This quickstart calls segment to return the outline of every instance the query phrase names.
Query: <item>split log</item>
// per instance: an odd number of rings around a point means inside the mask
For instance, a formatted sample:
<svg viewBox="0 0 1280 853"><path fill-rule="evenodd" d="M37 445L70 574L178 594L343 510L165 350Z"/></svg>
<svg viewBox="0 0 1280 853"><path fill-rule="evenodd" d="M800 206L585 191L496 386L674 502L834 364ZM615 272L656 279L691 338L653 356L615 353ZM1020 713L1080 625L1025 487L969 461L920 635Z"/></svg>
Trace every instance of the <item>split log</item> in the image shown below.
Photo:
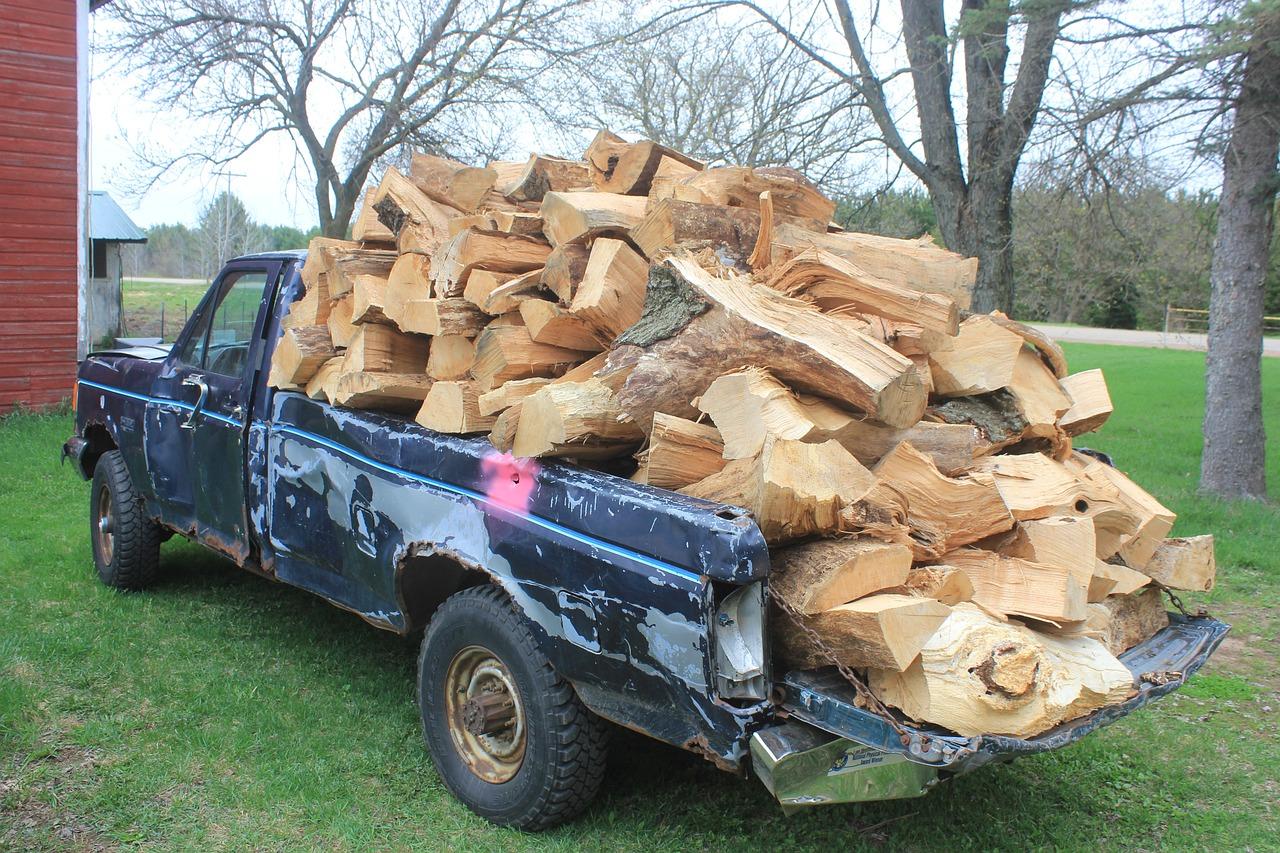
<svg viewBox="0 0 1280 853"><path fill-rule="evenodd" d="M337 382L334 395L334 402L339 405L360 409L375 409L407 414L413 414L419 409L431 386L433 380L420 373L387 373L343 372Z"/></svg>
<svg viewBox="0 0 1280 853"><path fill-rule="evenodd" d="M419 336L404 334L389 326L374 324L365 324L358 327L346 351L343 369L344 373L371 373L424 374L427 362L430 339Z"/></svg>
<svg viewBox="0 0 1280 853"><path fill-rule="evenodd" d="M441 433L454 434L467 434L491 431L496 418L480 414L475 383L471 381L436 381L431 387L415 419L418 424Z"/></svg>
<svg viewBox="0 0 1280 853"><path fill-rule="evenodd" d="M926 417L948 424L973 426L978 432L980 449L977 455L989 455L1019 443L1028 425L1018 411L1012 396L1006 388L991 393L965 397L954 397L939 401L929 408Z"/></svg>
<svg viewBox="0 0 1280 853"><path fill-rule="evenodd" d="M985 608L1007 616L1023 616L1058 624L1083 620L1087 615L1088 582L1070 568L1034 562L978 549L962 549L947 554L944 562L966 572L974 587L973 601Z"/></svg>
<svg viewBox="0 0 1280 853"><path fill-rule="evenodd" d="M463 297L482 309L487 303L492 293L516 277L516 274L495 272L489 270L473 269L468 277L463 293Z"/></svg>
<svg viewBox="0 0 1280 853"><path fill-rule="evenodd" d="M387 279L372 275L361 275L354 278L352 296L352 322L357 325L368 323L391 323L385 311L385 305L387 293Z"/></svg>
<svg viewBox="0 0 1280 853"><path fill-rule="evenodd" d="M607 346L639 320L643 313L649 270L648 262L623 241L601 237L594 241L581 275L577 279L570 304L572 313L593 331L598 345Z"/></svg>
<svg viewBox="0 0 1280 853"><path fill-rule="evenodd" d="M671 160L693 169L703 169L701 162L650 140L631 143L606 130L600 130L589 146L585 156L593 186L600 192L629 194L643 196L649 192L654 178L664 160Z"/></svg>
<svg viewBox="0 0 1280 853"><path fill-rule="evenodd" d="M348 347L355 334L358 327L352 323L353 311L353 299L350 293L331 301L330 308L326 322L330 332L330 336L334 346L338 348Z"/></svg>
<svg viewBox="0 0 1280 853"><path fill-rule="evenodd" d="M644 438L644 433L622 410L612 389L598 379L590 378L580 382L552 382L522 401L512 452L519 457L566 456L581 458L606 458L630 453Z"/></svg>
<svg viewBox="0 0 1280 853"><path fill-rule="evenodd" d="M934 633L948 618L951 608L930 599L892 594L878 594L801 618L803 623L822 638L825 649L820 648L796 625L791 616L781 612L770 620L779 658L790 667L808 669L832 665L831 657L849 667L875 667L890 671L901 671L909 666Z"/></svg>
<svg viewBox="0 0 1280 853"><path fill-rule="evenodd" d="M1067 376L1068 370L1065 354L1059 345L1038 329L1011 319L999 311L993 311L988 316L997 324L1022 337L1025 342L1031 346L1057 379L1061 379Z"/></svg>
<svg viewBox="0 0 1280 853"><path fill-rule="evenodd" d="M1116 490L1118 506L1136 519L1135 530L1118 530L1119 542L1117 552L1127 565L1142 571L1150 559L1172 529L1177 516L1119 470L1096 459L1077 453L1066 463L1083 481L1093 483L1103 489L1107 483ZM1111 556L1099 548L1099 557Z"/></svg>
<svg viewBox="0 0 1280 853"><path fill-rule="evenodd" d="M392 250L359 248L338 252L332 257L327 273L327 283L331 297L335 297L352 292L356 278L363 275L371 275L386 279L397 258L396 252Z"/></svg>
<svg viewBox="0 0 1280 853"><path fill-rule="evenodd" d="M328 273L333 258L340 253L360 248L360 242L326 237L315 237L310 240L308 246L308 254L300 275L305 286L310 289L316 285L319 275Z"/></svg>
<svg viewBox="0 0 1280 853"><path fill-rule="evenodd" d="M1098 430L1107 420L1113 411L1113 407L1102 370L1094 369L1070 375L1060 380L1060 386L1070 400L1071 406L1058 420L1059 427L1070 437Z"/></svg>
<svg viewBox="0 0 1280 853"><path fill-rule="evenodd" d="M852 232L836 233L816 233L793 224L782 223L775 227L772 255L775 262L780 262L809 248L815 248L830 252L852 262L868 273L886 281L908 282L914 289L950 297L962 311L969 308L977 272L977 259L964 257L941 248L927 235L912 241Z"/></svg>
<svg viewBox="0 0 1280 853"><path fill-rule="evenodd" d="M305 385L326 361L333 358L336 354L327 326L314 325L286 329L278 341L272 355L268 383L273 387Z"/></svg>
<svg viewBox="0 0 1280 853"><path fill-rule="evenodd" d="M481 392L488 391L508 381L536 377L553 377L561 374L588 356L584 352L534 342L525 326L491 326L484 330L476 341L475 361L471 369L472 376L478 381Z"/></svg>
<svg viewBox="0 0 1280 853"><path fill-rule="evenodd" d="M464 335L440 335L431 338L430 350L426 365L426 373L434 379L444 381L462 380L467 377L475 361L476 353L476 345L474 340Z"/></svg>
<svg viewBox="0 0 1280 853"><path fill-rule="evenodd" d="M651 206L643 220L632 228L629 235L632 242L649 258L656 258L661 251L677 247L690 251L711 249L736 261L744 262L753 252L760 228L760 216L757 210L670 199L664 199Z"/></svg>
<svg viewBox="0 0 1280 853"><path fill-rule="evenodd" d="M598 341L594 331L577 315L552 301L534 298L522 301L519 306L519 310L532 339L536 342L589 352L598 352L605 348Z"/></svg>
<svg viewBox="0 0 1280 853"><path fill-rule="evenodd" d="M466 337L475 337L482 331L489 318L471 302L461 297L436 299L420 299L407 303L402 313L399 324L402 331L434 335L458 335Z"/></svg>
<svg viewBox="0 0 1280 853"><path fill-rule="evenodd" d="M948 297L910 289L872 275L853 263L831 253L807 249L772 269L768 282L770 286L788 295L811 298L823 311L836 313L854 311L918 325L924 329L950 336L958 335L959 328L958 312L954 301Z"/></svg>
<svg viewBox="0 0 1280 853"><path fill-rule="evenodd" d="M771 553L770 588L796 612L812 615L905 583L911 566L912 554L906 546L865 539L822 540L779 548Z"/></svg>
<svg viewBox="0 0 1280 853"><path fill-rule="evenodd" d="M562 303L570 304L574 297L575 292L585 273L589 259L592 250L585 245L577 243L566 243L556 246L548 256L541 277L541 284L553 292ZM595 243L603 242L602 238Z"/></svg>
<svg viewBox="0 0 1280 853"><path fill-rule="evenodd" d="M911 568L903 584L899 586L886 589L885 592L935 599L945 605L952 605L973 600L974 590L972 582L963 570L950 565L936 564Z"/></svg>
<svg viewBox="0 0 1280 853"><path fill-rule="evenodd" d="M979 431L971 425L922 422L905 429L897 429L854 417L839 426L831 436L851 452L865 465L874 466L898 444L905 442L929 458L942 474L951 477L965 473L972 467L979 450ZM800 394L799 401L812 411L812 398Z"/></svg>
<svg viewBox="0 0 1280 853"><path fill-rule="evenodd" d="M449 239L449 220L462 212L451 205L434 200L422 192L415 183L394 168L388 168L373 195L373 203L380 222L396 235L398 249L402 252L418 251L431 256Z"/></svg>
<svg viewBox="0 0 1280 853"><path fill-rule="evenodd" d="M544 233L554 247L602 235L623 236L645 217L646 198L602 192L548 192L543 199L541 212L545 221Z"/></svg>
<svg viewBox="0 0 1280 853"><path fill-rule="evenodd" d="M686 257L672 257L651 268L643 317L617 340L609 358L609 370L631 370L619 396L623 405L639 423L648 425L655 410L686 417L697 416L691 402L715 377L745 364L767 364L774 375L795 389L828 397L869 413L872 418L892 426L907 427L919 421L927 399L911 362L878 342L847 329L840 321L737 275L720 278Z"/></svg>
<svg viewBox="0 0 1280 853"><path fill-rule="evenodd" d="M1007 387L1013 380L1018 357L1024 346L1022 338L997 324L987 315L972 315L960 324L959 332L950 349L931 353L930 361L935 393L942 396L968 396L990 392Z"/></svg>
<svg viewBox="0 0 1280 853"><path fill-rule="evenodd" d="M481 268L499 272L522 273L541 268L551 250L547 244L536 239L494 231L487 231L471 228L457 234L433 256L431 265L432 291L435 297L450 297L463 296L468 277L473 269Z"/></svg>
<svg viewBox="0 0 1280 853"><path fill-rule="evenodd" d="M1013 531L991 547L1002 555L1067 570L1073 574L1087 592L1094 590L1093 577L1098 560L1096 556L1096 534L1092 519L1087 517L1061 516L1019 522Z"/></svg>
<svg viewBox="0 0 1280 853"><path fill-rule="evenodd" d="M481 415L489 416L497 414L537 391L553 380L545 377L536 377L528 379L508 381L500 386L480 395L478 399L478 409Z"/></svg>
<svg viewBox="0 0 1280 853"><path fill-rule="evenodd" d="M540 213L513 211L493 211L491 215L493 223L492 228L509 234L537 239L545 242L545 236L543 232L545 223Z"/></svg>
<svg viewBox="0 0 1280 853"><path fill-rule="evenodd" d="M1118 655L1145 641L1169 625L1169 617L1164 605L1164 600L1158 588L1151 588L1132 595L1111 595L1100 604L1108 613L1103 641L1112 654Z"/></svg>
<svg viewBox="0 0 1280 853"><path fill-rule="evenodd" d="M330 298L327 286L327 273L319 273L314 283L306 286L305 295L291 303L288 313L282 323L287 327L296 327L326 324L330 308Z"/></svg>
<svg viewBox="0 0 1280 853"><path fill-rule="evenodd" d="M753 272L759 272L772 265L772 252L773 230L775 218L772 198L768 190L759 194L759 225L756 239L751 253L746 262Z"/></svg>
<svg viewBox="0 0 1280 853"><path fill-rule="evenodd" d="M649 447L645 455L644 476L638 481L674 491L699 481L723 469L727 462L723 457L723 442L718 431L715 427L660 413L655 413L649 437Z"/></svg>
<svg viewBox="0 0 1280 853"><path fill-rule="evenodd" d="M489 168L474 167L436 156L415 152L412 156L410 168L410 178L425 194L465 212L474 212L498 179L497 171Z"/></svg>
<svg viewBox="0 0 1280 853"><path fill-rule="evenodd" d="M503 194L513 199L523 201L541 201L548 191L564 192L588 187L591 181L587 164L582 161L562 159L535 154L531 156L516 179L502 187Z"/></svg>
<svg viewBox="0 0 1280 853"><path fill-rule="evenodd" d="M498 226L495 214L489 211L452 217L449 221L448 226L450 239L466 229L501 230Z"/></svg>
<svg viewBox="0 0 1280 853"><path fill-rule="evenodd" d="M919 558L935 558L962 545L972 543L1012 528L1015 521L991 477L976 473L954 478L944 476L930 459L907 442L901 442L874 467L876 476L905 498L907 509L907 523L912 532L913 546Z"/></svg>
<svg viewBox="0 0 1280 853"><path fill-rule="evenodd" d="M1214 538L1211 534L1191 537L1166 539L1156 549L1141 571L1164 586L1179 590L1196 591L1210 591L1215 584L1216 564L1214 549Z"/></svg>
<svg viewBox="0 0 1280 853"><path fill-rule="evenodd" d="M768 192L774 209L777 213L810 219L826 224L835 215L836 203L822 195L810 181L799 171L785 167L752 168L740 166L725 166L696 172L683 180L682 184L698 189L711 204L757 209L761 193Z"/></svg>
<svg viewBox="0 0 1280 853"><path fill-rule="evenodd" d="M972 604L959 604L922 648L919 659L900 674L889 669L874 669L869 673L871 689L879 698L913 718L943 726L965 737L994 733L1027 738L1102 707L1124 701L1133 691L1132 675L1100 642L1087 638L1057 638L1038 633L1017 624L997 621Z"/></svg>
<svg viewBox="0 0 1280 853"><path fill-rule="evenodd" d="M364 243L384 243L395 244L396 236L389 228L379 221L377 213L373 205L374 199L374 191L366 192L362 200L359 213L352 227L352 236L354 240Z"/></svg>
<svg viewBox="0 0 1280 853"><path fill-rule="evenodd" d="M323 363L305 386L305 393L312 399L334 402L336 394L336 387L342 371L343 356L334 356Z"/></svg>
<svg viewBox="0 0 1280 853"><path fill-rule="evenodd" d="M1150 584L1151 578L1144 574L1124 566L1101 560L1095 562L1093 580L1090 590L1090 601L1103 600L1109 595L1130 595Z"/></svg>
<svg viewBox="0 0 1280 853"><path fill-rule="evenodd" d="M685 494L744 508L751 512L767 542L777 544L814 535L833 533L840 529L840 512L847 505L857 502L876 485L876 478L836 442L813 444L778 439L767 441L759 454L751 458L732 460L720 471L678 491Z"/></svg>
<svg viewBox="0 0 1280 853"><path fill-rule="evenodd" d="M1018 353L1012 377L1007 388L1021 417L1028 424L1021 436L1022 440L1041 439L1048 441L1056 457L1062 458L1070 452L1070 443L1057 424L1059 419L1071 406L1071 399L1064 393L1050 370L1029 347L1023 346Z"/></svg>
<svg viewBox="0 0 1280 853"><path fill-rule="evenodd" d="M541 287L540 283L541 269L535 269L511 278L495 289L491 290L479 305L482 311L491 315L504 315L511 314L515 317L519 317L519 306L524 301L540 298ZM524 325L523 317L518 325Z"/></svg>
<svg viewBox="0 0 1280 853"><path fill-rule="evenodd" d="M429 257L416 253L407 253L399 256L388 275L383 308L385 314L393 322L399 324L404 306L411 301L430 298Z"/></svg>

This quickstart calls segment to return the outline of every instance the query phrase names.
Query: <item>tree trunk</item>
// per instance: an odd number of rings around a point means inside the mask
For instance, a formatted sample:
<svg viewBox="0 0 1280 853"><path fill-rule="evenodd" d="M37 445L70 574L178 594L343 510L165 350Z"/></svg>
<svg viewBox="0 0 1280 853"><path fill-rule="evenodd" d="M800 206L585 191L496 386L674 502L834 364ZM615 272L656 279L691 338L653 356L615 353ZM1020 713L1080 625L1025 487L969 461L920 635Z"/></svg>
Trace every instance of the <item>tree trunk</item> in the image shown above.
<svg viewBox="0 0 1280 853"><path fill-rule="evenodd" d="M1224 160L1224 181L1211 269L1210 320L1208 342L1201 491L1222 497L1266 500L1265 435L1262 417L1261 365L1265 274L1273 226L1273 206L1278 183L1277 157L1280 152L1280 103L1275 94L1280 88L1280 53L1274 46L1280 35L1280 14L1266 17L1245 61L1241 88L1235 107L1234 123Z"/></svg>
<svg viewBox="0 0 1280 853"><path fill-rule="evenodd" d="M943 238L948 248L961 254L979 259L978 275L974 287L971 310L982 313L998 310L1011 315L1013 311L1014 291L1012 252L1013 229L1011 203L1012 183L1008 186L990 187L972 185L960 205L953 228L954 237L947 237L947 229L943 229ZM935 209L940 205L935 200Z"/></svg>

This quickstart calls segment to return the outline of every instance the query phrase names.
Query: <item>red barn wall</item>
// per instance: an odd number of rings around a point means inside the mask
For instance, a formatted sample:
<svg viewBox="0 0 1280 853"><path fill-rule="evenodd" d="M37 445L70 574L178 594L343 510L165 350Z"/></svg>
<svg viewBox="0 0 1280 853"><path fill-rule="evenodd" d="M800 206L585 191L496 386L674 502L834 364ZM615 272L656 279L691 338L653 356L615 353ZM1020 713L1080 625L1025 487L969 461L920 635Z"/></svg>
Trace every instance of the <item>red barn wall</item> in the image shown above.
<svg viewBox="0 0 1280 853"><path fill-rule="evenodd" d="M57 403L71 394L76 368L78 319L78 220L79 214L77 60L77 0L0 0L0 415L20 404L36 407Z"/></svg>

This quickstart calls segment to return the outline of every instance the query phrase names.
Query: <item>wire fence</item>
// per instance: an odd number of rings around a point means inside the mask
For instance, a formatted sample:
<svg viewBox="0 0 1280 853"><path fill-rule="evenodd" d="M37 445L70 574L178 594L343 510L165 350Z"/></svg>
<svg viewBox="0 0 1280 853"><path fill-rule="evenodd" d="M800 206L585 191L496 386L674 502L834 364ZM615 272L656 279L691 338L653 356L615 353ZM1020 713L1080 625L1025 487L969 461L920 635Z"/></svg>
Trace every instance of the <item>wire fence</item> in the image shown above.
<svg viewBox="0 0 1280 853"><path fill-rule="evenodd" d="M1167 305L1162 336L1164 346L1183 346L1199 343L1208 332L1209 320L1209 311L1204 309L1188 308ZM1264 316L1264 336L1280 336L1280 316Z"/></svg>

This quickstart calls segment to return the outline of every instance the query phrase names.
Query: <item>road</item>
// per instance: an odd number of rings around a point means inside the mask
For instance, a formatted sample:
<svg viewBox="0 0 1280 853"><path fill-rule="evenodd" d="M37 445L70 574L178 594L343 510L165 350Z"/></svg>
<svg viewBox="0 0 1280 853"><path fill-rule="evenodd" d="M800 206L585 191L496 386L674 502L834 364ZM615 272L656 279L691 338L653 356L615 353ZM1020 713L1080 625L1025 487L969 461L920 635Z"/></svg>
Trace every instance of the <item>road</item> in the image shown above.
<svg viewBox="0 0 1280 853"><path fill-rule="evenodd" d="M1205 351L1207 347L1206 335L1194 333L1165 333L1156 331L1128 330L1042 324L1032 324L1055 340L1073 342ZM1280 358L1280 338L1270 337L1264 339L1263 356Z"/></svg>

